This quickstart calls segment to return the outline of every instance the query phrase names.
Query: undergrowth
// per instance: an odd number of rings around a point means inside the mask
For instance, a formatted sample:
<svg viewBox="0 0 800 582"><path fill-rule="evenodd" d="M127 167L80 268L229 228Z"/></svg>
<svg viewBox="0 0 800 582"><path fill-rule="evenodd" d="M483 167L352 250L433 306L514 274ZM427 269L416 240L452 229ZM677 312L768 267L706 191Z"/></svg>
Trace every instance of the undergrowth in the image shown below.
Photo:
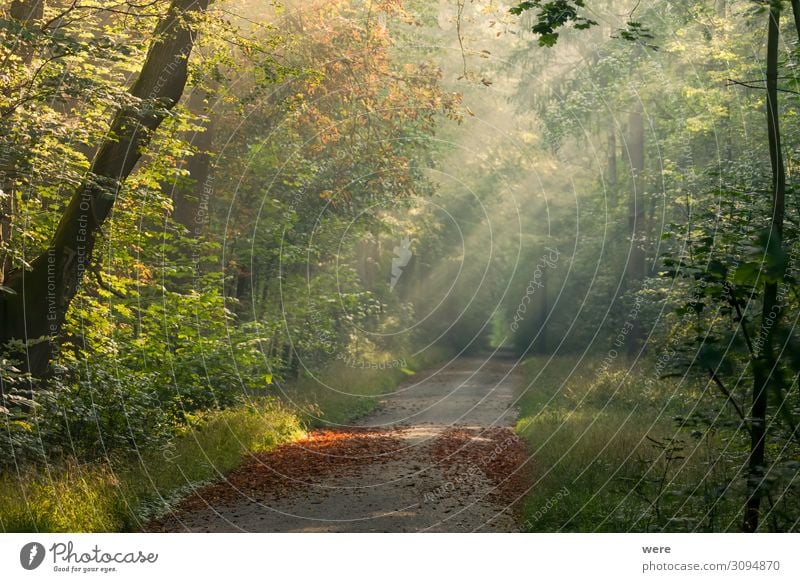
<svg viewBox="0 0 800 582"><path fill-rule="evenodd" d="M732 413L707 383L681 378L662 378L645 363L627 367L621 362L605 370L600 361L537 357L526 360L520 396L521 413L515 430L528 442L534 483L524 505L523 529L527 531L598 531L609 532L692 531L715 532L739 530L745 485L741 469L746 465L748 436L742 426L728 422ZM764 528L773 531L787 531L797 527L796 484L782 475L790 473L793 451L772 451L769 504L765 512Z"/></svg>
<svg viewBox="0 0 800 582"><path fill-rule="evenodd" d="M432 349L425 358L409 359L405 366L391 369L359 369L338 361L325 369L317 379L308 376L271 391L271 395L245 395L233 407L191 414L175 436L156 446L113 449L98 457L81 460L75 453L37 463L26 459L7 467L0 475L0 529L6 532L94 532L139 531L151 517L162 513L194 487L219 478L239 464L246 455L269 450L280 444L302 437L307 429L317 426L340 424L372 410L381 396L411 374L444 358L445 352ZM17 427L14 434L23 433L35 440L35 427Z"/></svg>

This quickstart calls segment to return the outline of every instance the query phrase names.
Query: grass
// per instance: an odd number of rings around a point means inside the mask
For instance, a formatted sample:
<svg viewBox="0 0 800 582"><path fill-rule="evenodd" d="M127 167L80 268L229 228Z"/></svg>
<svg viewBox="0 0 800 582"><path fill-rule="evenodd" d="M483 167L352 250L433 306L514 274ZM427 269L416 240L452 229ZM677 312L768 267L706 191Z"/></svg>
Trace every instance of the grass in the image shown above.
<svg viewBox="0 0 800 582"><path fill-rule="evenodd" d="M308 375L300 378L285 391L285 400L303 412L305 422L312 427L334 427L369 413L377 406L382 396L413 374L446 359L450 353L446 350L434 347L426 350L424 354L413 358L392 361L390 354L384 353L373 354L369 359L373 362L392 362L397 365L388 366L383 369L366 366L362 367L360 362L355 365L338 360L328 367L323 375L315 378Z"/></svg>
<svg viewBox="0 0 800 582"><path fill-rule="evenodd" d="M379 397L410 375L445 357L445 352L433 350L427 357L407 362L408 367L388 369L357 369L338 362L326 370L322 376L336 391L324 388L311 378L302 378L284 390L285 398L256 397L234 408L206 413L195 420L192 426L162 449L86 464L71 459L42 468L30 468L0 475L0 529L6 532L96 532L139 531L149 518L164 511L193 487L220 477L238 465L246 455L271 449L280 444L303 436L306 429L315 426L341 423L367 413L375 407Z"/></svg>
<svg viewBox="0 0 800 582"><path fill-rule="evenodd" d="M304 429L297 415L275 399L262 400L230 409L208 413L193 426L163 449L97 463L81 464L72 459L44 469L29 469L17 475L4 474L0 480L0 526L5 531L91 532L104 531L138 531L148 517L161 511L193 485L216 478L238 465L245 454L271 449L280 443L303 436Z"/></svg>
<svg viewBox="0 0 800 582"><path fill-rule="evenodd" d="M534 485L524 505L523 529L530 531L722 531L738 529L738 512L742 497L737 471L744 461L740 435L725 435L713 430L679 429L676 419L701 398L704 386L680 384L674 379L658 379L645 364L628 371L621 363L604 371L597 359L575 364L575 358L535 358L526 361L524 371L530 386L521 387L521 412L516 429L526 442L532 455Z"/></svg>

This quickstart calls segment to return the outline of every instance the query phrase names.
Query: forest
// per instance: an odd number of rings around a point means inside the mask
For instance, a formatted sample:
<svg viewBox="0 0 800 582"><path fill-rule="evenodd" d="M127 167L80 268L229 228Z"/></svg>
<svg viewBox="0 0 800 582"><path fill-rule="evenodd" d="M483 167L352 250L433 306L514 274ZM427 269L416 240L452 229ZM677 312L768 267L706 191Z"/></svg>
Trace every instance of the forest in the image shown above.
<svg viewBox="0 0 800 582"><path fill-rule="evenodd" d="M3 0L0 23L0 532L308 531L797 532L800 526L800 82L800 0L123 0Z"/></svg>

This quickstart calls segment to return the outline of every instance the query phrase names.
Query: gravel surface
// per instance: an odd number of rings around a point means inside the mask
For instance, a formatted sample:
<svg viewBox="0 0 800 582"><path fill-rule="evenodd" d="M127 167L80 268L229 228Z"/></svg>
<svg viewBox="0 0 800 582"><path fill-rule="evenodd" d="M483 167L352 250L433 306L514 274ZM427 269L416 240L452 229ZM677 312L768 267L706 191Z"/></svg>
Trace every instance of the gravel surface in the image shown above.
<svg viewBox="0 0 800 582"><path fill-rule="evenodd" d="M510 428L517 416L513 407L514 359L465 357L414 376L382 400L377 410L348 427L312 432L308 438L252 457L218 483L201 488L178 504L172 513L150 524L149 531L202 532L420 532L516 531L516 507L514 503L528 487L525 448Z"/></svg>

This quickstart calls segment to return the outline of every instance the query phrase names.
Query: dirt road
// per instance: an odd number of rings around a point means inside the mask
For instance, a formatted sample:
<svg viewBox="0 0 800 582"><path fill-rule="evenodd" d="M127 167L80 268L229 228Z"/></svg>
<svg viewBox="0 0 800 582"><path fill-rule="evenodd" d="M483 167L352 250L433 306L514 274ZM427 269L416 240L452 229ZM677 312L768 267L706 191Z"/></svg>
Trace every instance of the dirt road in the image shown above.
<svg viewBox="0 0 800 582"><path fill-rule="evenodd" d="M173 513L150 525L151 531L234 532L323 532L512 531L516 529L513 502L527 488L524 447L510 429L515 419L513 403L514 360L487 357L462 358L414 376L382 401L378 409L346 429L314 431L308 438L252 458L223 481L200 489L179 504Z"/></svg>

